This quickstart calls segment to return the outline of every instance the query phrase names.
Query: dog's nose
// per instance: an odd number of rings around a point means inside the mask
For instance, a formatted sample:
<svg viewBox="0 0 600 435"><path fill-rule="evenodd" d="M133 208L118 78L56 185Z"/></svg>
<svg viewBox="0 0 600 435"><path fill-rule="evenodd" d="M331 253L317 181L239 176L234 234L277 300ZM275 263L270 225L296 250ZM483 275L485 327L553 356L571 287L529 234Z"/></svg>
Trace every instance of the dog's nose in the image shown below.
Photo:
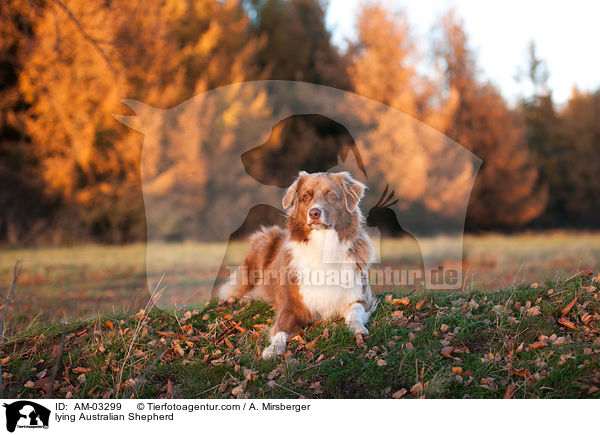
<svg viewBox="0 0 600 435"><path fill-rule="evenodd" d="M317 208L312 208L311 210L310 208L309 214L310 218L314 220L318 220L320 218L321 214L321 210Z"/></svg>

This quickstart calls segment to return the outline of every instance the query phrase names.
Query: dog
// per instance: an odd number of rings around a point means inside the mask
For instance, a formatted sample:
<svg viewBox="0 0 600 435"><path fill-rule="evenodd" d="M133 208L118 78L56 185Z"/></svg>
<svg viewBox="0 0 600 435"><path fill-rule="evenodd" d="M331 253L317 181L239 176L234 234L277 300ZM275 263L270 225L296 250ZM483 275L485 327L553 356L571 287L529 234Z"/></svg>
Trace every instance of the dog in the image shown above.
<svg viewBox="0 0 600 435"><path fill-rule="evenodd" d="M279 227L262 228L251 236L249 251L242 264L231 277L230 281L219 289L219 299L239 298L245 295L261 299L272 305L276 312L276 318L270 331L270 345L263 350L262 357L266 359L275 357L286 351L287 339L304 325L320 319L345 318L345 323L354 334L369 334L365 325L368 321L373 307L371 291L368 280L368 269L375 256L371 240L363 228L364 219L358 206L366 187L347 172L333 173L309 173L301 171L296 179L286 191L282 203L287 216L287 230Z"/></svg>

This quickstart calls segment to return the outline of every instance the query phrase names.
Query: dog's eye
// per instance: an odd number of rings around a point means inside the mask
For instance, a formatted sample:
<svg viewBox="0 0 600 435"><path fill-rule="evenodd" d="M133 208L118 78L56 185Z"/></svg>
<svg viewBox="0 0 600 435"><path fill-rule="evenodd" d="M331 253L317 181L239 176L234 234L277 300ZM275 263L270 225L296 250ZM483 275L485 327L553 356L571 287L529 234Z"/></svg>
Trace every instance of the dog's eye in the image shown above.
<svg viewBox="0 0 600 435"><path fill-rule="evenodd" d="M336 197L335 193L331 192L328 192L326 196L328 200L333 201L337 198Z"/></svg>
<svg viewBox="0 0 600 435"><path fill-rule="evenodd" d="M310 195L308 193L304 193L303 198L303 200L308 200L310 199Z"/></svg>

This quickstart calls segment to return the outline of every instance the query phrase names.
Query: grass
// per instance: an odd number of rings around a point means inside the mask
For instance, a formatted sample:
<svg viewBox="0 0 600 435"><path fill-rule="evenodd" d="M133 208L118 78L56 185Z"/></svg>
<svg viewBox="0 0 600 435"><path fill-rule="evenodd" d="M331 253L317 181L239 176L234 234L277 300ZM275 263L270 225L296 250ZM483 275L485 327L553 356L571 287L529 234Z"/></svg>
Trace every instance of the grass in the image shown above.
<svg viewBox="0 0 600 435"><path fill-rule="evenodd" d="M0 282L5 290L10 285L15 261L22 261L24 270L8 314L7 334L11 335L45 324L95 317L98 313L115 315L136 312L145 306L149 294L146 283L145 263L147 247L144 243L122 246L87 245L71 247L0 250ZM538 280L555 279L585 268L600 269L600 233L575 233L555 232L538 234L465 236L463 269L466 276L466 289L482 289L492 291ZM149 243L149 248L164 269L150 278L156 280L166 271L166 285L176 280L178 286L205 294L210 292L215 271L221 263L220 253L225 245L187 242L174 244ZM404 268L420 268L421 264L419 247L413 238L383 240L381 244L382 266L400 266ZM233 265L240 263L247 249L247 242L234 242L227 247L226 262ZM446 246L443 239L432 238L421 241L438 246L441 256ZM384 287L382 291L392 290Z"/></svg>
<svg viewBox="0 0 600 435"><path fill-rule="evenodd" d="M198 307L180 311L173 316L158 310L141 310L134 314L101 315L91 319L73 321L63 326L55 324L33 326L7 339L2 347L5 393L9 397L28 398L47 397L53 385L55 397L230 398L388 398L393 397L416 398L600 398L600 295L598 278L588 271L540 283L512 286L492 292L469 291L456 293L416 293L401 295L384 294L368 326L371 334L364 337L353 337L340 319L309 325L289 340L289 351L276 360L264 361L258 356L268 342L267 333L274 314L267 305L254 301L207 302Z"/></svg>

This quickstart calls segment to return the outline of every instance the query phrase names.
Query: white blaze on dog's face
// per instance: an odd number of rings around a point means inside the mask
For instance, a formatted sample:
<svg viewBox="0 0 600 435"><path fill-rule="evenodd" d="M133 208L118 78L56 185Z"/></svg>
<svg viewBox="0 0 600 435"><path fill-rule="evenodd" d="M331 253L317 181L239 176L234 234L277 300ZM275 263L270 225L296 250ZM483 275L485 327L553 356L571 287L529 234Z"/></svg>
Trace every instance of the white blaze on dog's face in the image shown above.
<svg viewBox="0 0 600 435"><path fill-rule="evenodd" d="M334 229L338 231L342 240L348 231L353 233L361 218L358 204L363 195L365 186L352 178L348 172L334 173L321 173L309 174L305 172L300 172L299 176L288 189L283 199L283 207L288 210L288 220L289 228L293 238L302 240L306 238L309 232L315 230ZM347 234L349 238L352 234Z"/></svg>

